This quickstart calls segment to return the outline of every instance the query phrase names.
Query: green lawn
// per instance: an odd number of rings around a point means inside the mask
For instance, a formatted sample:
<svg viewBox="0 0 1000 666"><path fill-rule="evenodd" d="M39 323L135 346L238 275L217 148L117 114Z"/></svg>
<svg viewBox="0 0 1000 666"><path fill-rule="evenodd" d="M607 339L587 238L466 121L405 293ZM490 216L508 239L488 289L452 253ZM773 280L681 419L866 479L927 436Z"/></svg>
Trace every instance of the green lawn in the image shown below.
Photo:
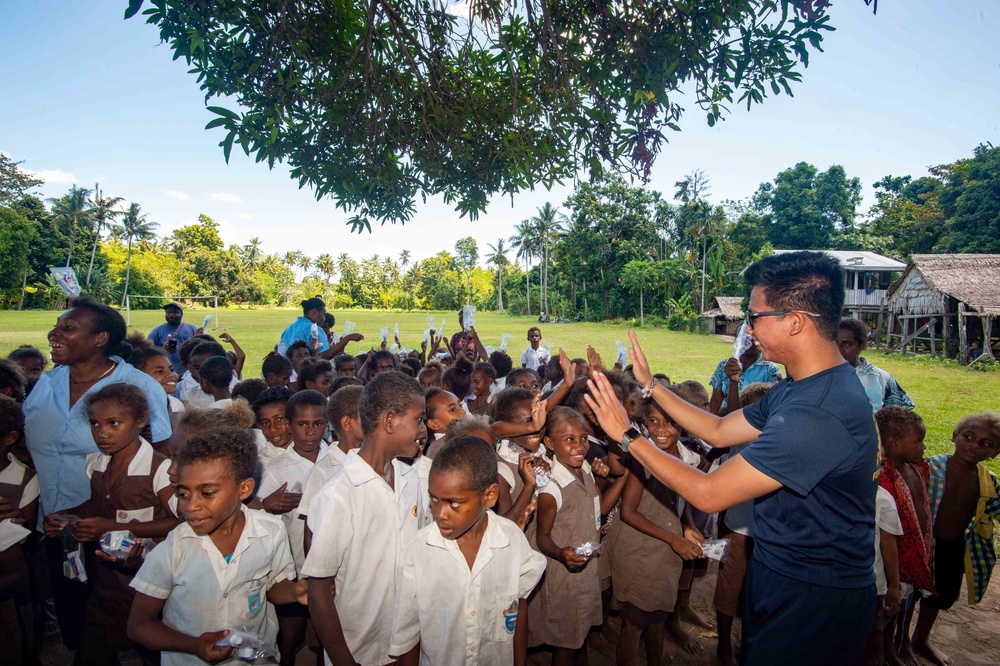
<svg viewBox="0 0 1000 666"><path fill-rule="evenodd" d="M951 451L950 437L953 426L963 414L990 409L1000 409L1000 373L977 372L932 359L898 357L875 353L867 356L877 365L892 373L912 396L929 428L926 441L928 454ZM675 381L694 379L706 384L717 362L731 354L731 345L716 338L649 328L638 333L653 370L665 372ZM220 311L221 327L227 329L247 353L247 377L255 373L262 358L274 346L282 330L298 315L298 311L289 309L224 310ZM458 327L457 312L396 312L351 310L335 312L338 333L347 320L357 323L357 330L367 336L366 342L378 343L379 328L399 323L402 341L405 346L418 347L429 315L434 314L437 325L445 317L445 332L454 332ZM614 361L616 340L626 340L627 327L588 323L542 325L543 342L564 347L570 356L583 356L587 344L593 345L610 364ZM56 311L4 312L0 313L0 353L4 356L18 344L32 344L46 351L46 334L58 315ZM536 322L530 317L519 317L479 312L476 325L484 344L498 346L503 333L512 333L508 350L516 362L526 345L526 329ZM132 329L146 332L163 321L162 310L132 312ZM186 310L186 320L198 326L209 309ZM1000 461L993 461L991 468L1000 473ZM362 344L349 347L353 351L361 351Z"/></svg>

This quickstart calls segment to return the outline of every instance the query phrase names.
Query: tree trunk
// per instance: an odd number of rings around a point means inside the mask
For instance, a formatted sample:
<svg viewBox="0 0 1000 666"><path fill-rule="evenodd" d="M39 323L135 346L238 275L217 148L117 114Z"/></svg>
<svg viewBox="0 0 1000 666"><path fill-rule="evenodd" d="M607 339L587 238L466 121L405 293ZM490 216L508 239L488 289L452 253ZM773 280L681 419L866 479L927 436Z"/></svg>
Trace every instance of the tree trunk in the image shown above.
<svg viewBox="0 0 1000 666"><path fill-rule="evenodd" d="M25 297L27 276L28 272L28 267L26 266L23 271L22 286L20 298L18 308L19 311L23 309L23 305Z"/></svg>
<svg viewBox="0 0 1000 666"><path fill-rule="evenodd" d="M123 293L122 307L125 307L126 299L128 292L130 277L131 256L132 242L132 237L130 234L128 238L127 259L127 265L126 276Z"/></svg>
<svg viewBox="0 0 1000 666"><path fill-rule="evenodd" d="M94 260L96 252L96 248L99 240L101 228L99 223L96 228L94 243L93 243L91 255L85 282L85 286L89 287Z"/></svg>
<svg viewBox="0 0 1000 666"><path fill-rule="evenodd" d="M502 267L498 267L498 310L502 311L504 308L503 304L502 283L502 278L503 276L502 271Z"/></svg>
<svg viewBox="0 0 1000 666"><path fill-rule="evenodd" d="M526 255L525 259L526 289L526 307L527 309L526 314L530 316L531 315L530 300L530 276L529 265L527 256Z"/></svg>
<svg viewBox="0 0 1000 666"><path fill-rule="evenodd" d="M643 291L644 290L640 289L640 325L644 327L644 298Z"/></svg>

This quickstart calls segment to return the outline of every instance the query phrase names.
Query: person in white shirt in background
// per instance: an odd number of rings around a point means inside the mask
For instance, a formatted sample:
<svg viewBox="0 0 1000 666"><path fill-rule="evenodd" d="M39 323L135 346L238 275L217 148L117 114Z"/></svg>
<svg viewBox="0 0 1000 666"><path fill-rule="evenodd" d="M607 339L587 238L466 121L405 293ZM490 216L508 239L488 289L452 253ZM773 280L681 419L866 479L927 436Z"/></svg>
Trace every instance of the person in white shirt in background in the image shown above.
<svg viewBox="0 0 1000 666"><path fill-rule="evenodd" d="M528 328L527 338L530 345L521 355L522 367L528 368L537 372L540 366L548 362L550 354L548 349L539 345L542 337L539 327L532 327Z"/></svg>

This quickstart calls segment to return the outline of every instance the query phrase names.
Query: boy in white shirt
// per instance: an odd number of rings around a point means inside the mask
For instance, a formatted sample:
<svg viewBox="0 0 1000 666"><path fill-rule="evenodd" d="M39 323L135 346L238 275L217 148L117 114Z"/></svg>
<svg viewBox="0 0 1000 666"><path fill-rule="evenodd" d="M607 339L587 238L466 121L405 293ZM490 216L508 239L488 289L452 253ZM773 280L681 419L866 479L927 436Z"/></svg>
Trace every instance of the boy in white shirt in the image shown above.
<svg viewBox="0 0 1000 666"><path fill-rule="evenodd" d="M530 369L537 372L540 366L548 362L550 355L549 350L539 346L542 336L539 328L534 326L528 329L527 336L530 346L523 352L521 357L522 367Z"/></svg>
<svg viewBox="0 0 1000 666"><path fill-rule="evenodd" d="M309 577L309 608L318 637L323 646L327 664L360 664L364 666L380 666L394 661L389 655L392 615L396 600L395 576L401 549L416 534L420 484L416 470L395 458L415 458L426 435L423 419L424 395L418 382L398 372L386 372L373 377L362 391L358 409L364 435L360 449L349 452L340 470L323 486L308 508L308 526L314 535L301 575Z"/></svg>
<svg viewBox="0 0 1000 666"><path fill-rule="evenodd" d="M298 516L301 521L306 522L311 501L323 486L343 464L349 452L360 447L363 438L358 406L363 387L351 385L342 387L331 395L327 407L327 420L338 439L336 446L330 446L325 457L317 461L309 473L303 486L301 500L298 507ZM310 529L305 525L305 553L308 553L312 535Z"/></svg>
<svg viewBox="0 0 1000 666"><path fill-rule="evenodd" d="M432 463L429 482L434 523L421 529L411 543L398 574L398 599L393 620L391 655L399 655L401 664L454 665L496 666L525 663L527 642L527 598L545 570L545 557L532 549L518 525L491 512L498 495L496 455L491 446L475 436L460 436L445 445Z"/></svg>
<svg viewBox="0 0 1000 666"><path fill-rule="evenodd" d="M179 510L187 520L170 533L166 540L149 553L131 585L137 592L128 621L128 635L131 641L160 652L162 665L217 663L232 659L232 648L215 646L233 628L254 632L269 646L275 646L277 626L273 604L305 602L305 584L297 585L293 582L295 571L282 521L263 512L246 509L241 503L253 494L257 458L254 442L246 430L226 426L192 437L177 455Z"/></svg>

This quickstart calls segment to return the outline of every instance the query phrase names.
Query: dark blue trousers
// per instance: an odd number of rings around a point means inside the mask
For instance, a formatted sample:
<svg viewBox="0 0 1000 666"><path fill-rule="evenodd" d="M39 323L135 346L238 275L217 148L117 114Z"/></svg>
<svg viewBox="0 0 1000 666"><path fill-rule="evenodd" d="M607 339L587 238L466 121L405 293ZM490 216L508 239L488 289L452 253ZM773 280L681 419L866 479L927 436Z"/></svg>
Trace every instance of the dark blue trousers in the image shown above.
<svg viewBox="0 0 1000 666"><path fill-rule="evenodd" d="M858 589L841 589L811 584L787 577L755 561L751 561L744 585L741 663L745 666L853 666L860 663L876 610L877 598L875 586Z"/></svg>

